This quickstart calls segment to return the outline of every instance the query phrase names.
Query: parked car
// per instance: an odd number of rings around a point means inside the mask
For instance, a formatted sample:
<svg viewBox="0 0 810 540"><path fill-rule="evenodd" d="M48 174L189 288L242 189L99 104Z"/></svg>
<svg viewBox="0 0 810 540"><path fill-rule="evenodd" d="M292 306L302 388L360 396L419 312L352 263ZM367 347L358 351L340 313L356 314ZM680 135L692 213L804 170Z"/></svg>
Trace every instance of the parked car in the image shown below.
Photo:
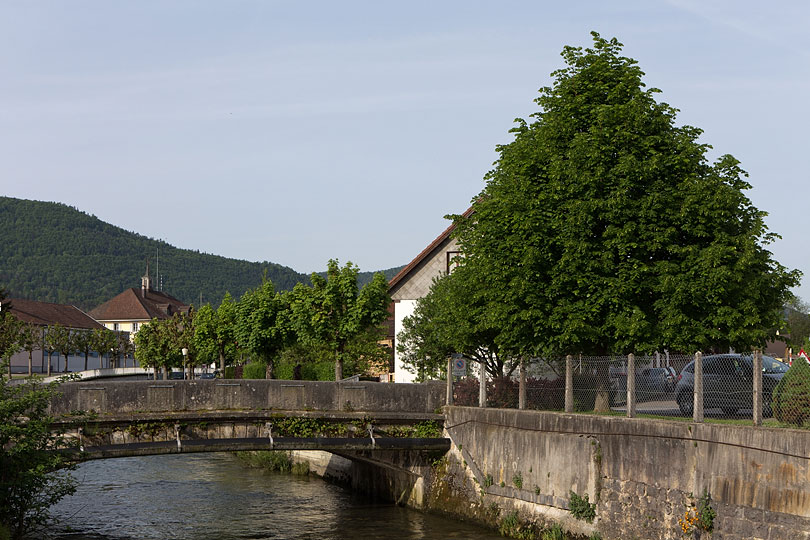
<svg viewBox="0 0 810 540"><path fill-rule="evenodd" d="M732 354L720 354L703 356L703 379L704 409L720 408L727 415L735 414L739 409L751 409L753 402L753 360L750 355ZM763 416L772 415L771 401L773 390L787 371L788 365L769 356L762 356L762 368ZM694 360L684 367L679 376L675 391L676 401L683 415L691 416L693 412L694 372Z"/></svg>
<svg viewBox="0 0 810 540"><path fill-rule="evenodd" d="M202 373L197 377L200 379L215 379L216 377L217 376L213 373Z"/></svg>
<svg viewBox="0 0 810 540"><path fill-rule="evenodd" d="M168 377L169 380L183 380L184 378L184 373L181 371L170 371Z"/></svg>
<svg viewBox="0 0 810 540"><path fill-rule="evenodd" d="M636 392L643 392L661 394L668 394L675 388L676 376L673 367L649 367L637 371L636 376Z"/></svg>

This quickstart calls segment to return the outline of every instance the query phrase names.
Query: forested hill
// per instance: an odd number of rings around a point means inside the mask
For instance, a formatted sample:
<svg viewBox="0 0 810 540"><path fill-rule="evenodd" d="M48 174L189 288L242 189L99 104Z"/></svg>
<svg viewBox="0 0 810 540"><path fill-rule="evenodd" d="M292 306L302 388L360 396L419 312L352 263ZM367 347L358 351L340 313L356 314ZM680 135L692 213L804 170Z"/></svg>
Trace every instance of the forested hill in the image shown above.
<svg viewBox="0 0 810 540"><path fill-rule="evenodd" d="M131 287L139 287L148 256L154 289L159 283L155 276L156 256L159 247L159 271L162 277L162 290L189 304L199 305L201 293L204 303L218 304L227 290L237 299L246 290L260 284L264 271L278 289L290 289L298 282L309 283L309 276L275 263L242 261L180 248L119 228L64 204L0 197L0 287L5 287L11 296L41 301L73 304L87 311ZM360 276L361 284L369 281L373 272L363 272ZM393 268L384 271L389 280L400 268ZM330 255L324 253L324 267Z"/></svg>

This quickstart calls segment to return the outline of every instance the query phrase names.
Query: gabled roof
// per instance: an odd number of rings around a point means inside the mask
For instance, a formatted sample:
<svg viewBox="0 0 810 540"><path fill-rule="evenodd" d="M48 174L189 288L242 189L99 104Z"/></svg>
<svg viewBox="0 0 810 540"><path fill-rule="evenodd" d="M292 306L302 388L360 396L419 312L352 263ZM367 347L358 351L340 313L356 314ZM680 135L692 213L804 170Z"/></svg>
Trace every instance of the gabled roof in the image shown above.
<svg viewBox="0 0 810 540"><path fill-rule="evenodd" d="M146 290L135 288L130 288L90 311L92 317L99 321L150 320L154 318L163 319L170 318L175 312L188 313L190 308L179 300L163 292L151 290Z"/></svg>
<svg viewBox="0 0 810 540"><path fill-rule="evenodd" d="M10 299L11 307L10 312L19 320L41 326L57 324L70 328L87 329L103 328L103 326L87 314L76 307L71 305L55 304L23 299Z"/></svg>
<svg viewBox="0 0 810 540"><path fill-rule="evenodd" d="M443 243L449 239L452 232L455 228L455 223L453 223L432 242L408 264L389 281L389 293L395 289L420 263L431 256L434 252L440 248ZM469 207L462 215L462 217L469 217L473 212L473 207Z"/></svg>

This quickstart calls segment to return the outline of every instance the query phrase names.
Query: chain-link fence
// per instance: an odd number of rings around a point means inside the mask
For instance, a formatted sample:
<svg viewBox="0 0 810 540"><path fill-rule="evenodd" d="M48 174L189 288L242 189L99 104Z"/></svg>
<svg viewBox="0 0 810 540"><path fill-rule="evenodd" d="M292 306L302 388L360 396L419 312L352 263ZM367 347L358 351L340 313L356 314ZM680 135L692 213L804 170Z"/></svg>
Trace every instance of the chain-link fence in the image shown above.
<svg viewBox="0 0 810 540"><path fill-rule="evenodd" d="M765 418L768 424L795 426L810 424L810 363L803 357L784 362L758 352L744 353L677 355L664 354L599 357L577 355L550 359L536 359L513 369L509 375L493 377L487 374L485 388L481 390L479 365L475 365L468 376L452 378L451 401L457 405L577 412L593 412L623 414L628 416L647 415L690 418L701 422L705 418L750 419L758 426Z"/></svg>

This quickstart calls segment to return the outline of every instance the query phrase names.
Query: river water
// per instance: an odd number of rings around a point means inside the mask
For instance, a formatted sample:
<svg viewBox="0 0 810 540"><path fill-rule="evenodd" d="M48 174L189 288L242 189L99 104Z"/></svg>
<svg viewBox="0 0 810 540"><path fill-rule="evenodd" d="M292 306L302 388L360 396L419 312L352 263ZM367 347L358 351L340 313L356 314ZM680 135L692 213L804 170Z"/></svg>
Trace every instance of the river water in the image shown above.
<svg viewBox="0 0 810 540"><path fill-rule="evenodd" d="M60 523L49 531L49 537L61 540L91 539L96 540L176 539L185 540L286 539L338 540L351 539L492 539L501 538L496 532L389 504L377 503L315 477L301 477L247 468L232 454L214 453L110 459L83 463L74 473L80 484L76 494L63 500L51 510Z"/></svg>

